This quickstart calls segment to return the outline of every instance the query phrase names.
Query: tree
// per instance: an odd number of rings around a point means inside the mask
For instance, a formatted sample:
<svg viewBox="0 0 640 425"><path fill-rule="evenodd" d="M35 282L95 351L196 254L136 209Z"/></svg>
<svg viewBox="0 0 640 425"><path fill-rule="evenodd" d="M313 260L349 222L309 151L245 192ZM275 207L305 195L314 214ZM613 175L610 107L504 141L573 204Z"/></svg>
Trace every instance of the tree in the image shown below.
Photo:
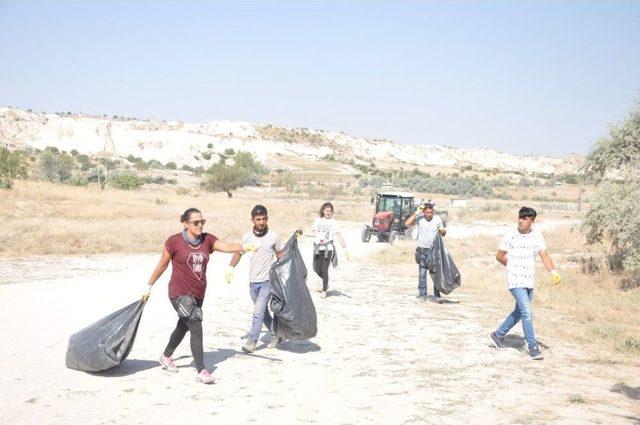
<svg viewBox="0 0 640 425"><path fill-rule="evenodd" d="M175 170L177 167L176 163L172 161L169 161L165 166L166 169L171 170Z"/></svg>
<svg viewBox="0 0 640 425"><path fill-rule="evenodd" d="M10 151L5 148L0 148L0 189L11 189L13 185L13 180L18 177L27 178L27 173L26 162L24 152L20 151Z"/></svg>
<svg viewBox="0 0 640 425"><path fill-rule="evenodd" d="M287 192L293 192L295 188L297 181L296 176L291 172L287 171L278 175L275 181L275 185L279 187L284 187Z"/></svg>
<svg viewBox="0 0 640 425"><path fill-rule="evenodd" d="M612 269L624 269L637 274L640 270L640 215L637 211L636 203L640 196L640 101L622 123L610 128L608 136L601 138L589 153L581 170L586 181L596 183L596 192L584 217L581 228L589 244L609 242L609 264Z"/></svg>
<svg viewBox="0 0 640 425"><path fill-rule="evenodd" d="M232 190L245 186L250 182L250 174L245 170L237 166L232 166L222 163L218 163L209 168L203 180L202 185L204 189L213 192L225 191L230 199L232 196Z"/></svg>
<svg viewBox="0 0 640 425"><path fill-rule="evenodd" d="M59 175L60 165L56 155L51 149L45 149L40 156L39 160L37 164L37 172L40 178L47 181L52 182L59 181Z"/></svg>

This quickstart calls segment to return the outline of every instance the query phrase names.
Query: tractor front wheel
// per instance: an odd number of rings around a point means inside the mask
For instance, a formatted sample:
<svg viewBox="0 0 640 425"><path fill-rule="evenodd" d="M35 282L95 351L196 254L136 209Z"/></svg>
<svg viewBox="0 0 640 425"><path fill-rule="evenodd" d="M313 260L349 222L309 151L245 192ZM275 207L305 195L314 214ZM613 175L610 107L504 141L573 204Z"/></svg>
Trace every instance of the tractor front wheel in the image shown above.
<svg viewBox="0 0 640 425"><path fill-rule="evenodd" d="M390 232L388 241L392 246L397 241L399 236L397 231L394 230Z"/></svg>
<svg viewBox="0 0 640 425"><path fill-rule="evenodd" d="M369 229L365 227L362 231L361 236L361 238L362 242L367 243L370 241L372 233Z"/></svg>

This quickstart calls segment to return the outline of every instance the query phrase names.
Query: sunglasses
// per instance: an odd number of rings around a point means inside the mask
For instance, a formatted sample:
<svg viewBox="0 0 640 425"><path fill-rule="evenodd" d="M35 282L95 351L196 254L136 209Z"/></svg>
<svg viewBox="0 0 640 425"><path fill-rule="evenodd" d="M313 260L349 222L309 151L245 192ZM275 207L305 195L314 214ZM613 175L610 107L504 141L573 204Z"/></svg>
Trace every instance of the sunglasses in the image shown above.
<svg viewBox="0 0 640 425"><path fill-rule="evenodd" d="M192 224L197 227L201 226L200 225L204 226L206 223L206 219L201 219L203 220L196 220L188 222L188 223Z"/></svg>

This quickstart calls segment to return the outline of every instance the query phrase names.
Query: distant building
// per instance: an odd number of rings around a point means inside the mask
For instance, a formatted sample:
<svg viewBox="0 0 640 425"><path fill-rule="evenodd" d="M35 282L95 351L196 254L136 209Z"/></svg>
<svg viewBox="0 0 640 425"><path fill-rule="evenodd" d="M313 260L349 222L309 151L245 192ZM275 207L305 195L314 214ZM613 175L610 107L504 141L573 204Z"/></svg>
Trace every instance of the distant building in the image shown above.
<svg viewBox="0 0 640 425"><path fill-rule="evenodd" d="M468 200L467 199L455 198L451 198L450 201L450 207L455 208L467 208L468 204Z"/></svg>

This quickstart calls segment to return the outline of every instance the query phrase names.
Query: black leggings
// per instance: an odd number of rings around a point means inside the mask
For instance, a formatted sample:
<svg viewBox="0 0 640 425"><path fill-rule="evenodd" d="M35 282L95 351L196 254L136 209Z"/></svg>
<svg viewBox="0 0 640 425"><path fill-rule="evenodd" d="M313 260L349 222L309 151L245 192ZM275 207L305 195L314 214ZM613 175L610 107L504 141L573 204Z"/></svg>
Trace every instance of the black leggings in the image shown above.
<svg viewBox="0 0 640 425"><path fill-rule="evenodd" d="M313 267L315 272L322 278L323 286L322 290L326 292L328 290L329 280L329 267L331 264L334 253L333 249L328 251L319 251L319 253L314 255L313 262Z"/></svg>
<svg viewBox="0 0 640 425"><path fill-rule="evenodd" d="M164 351L164 356L170 357L181 342L188 331L190 332L190 345L196 368L198 373L204 369L205 369L203 358L203 337L202 322L198 320L190 320L183 318L179 318L176 327L172 333L169 342ZM170 299L170 300L177 312L177 304L178 298ZM196 299L197 306L202 307L203 303L203 299Z"/></svg>

